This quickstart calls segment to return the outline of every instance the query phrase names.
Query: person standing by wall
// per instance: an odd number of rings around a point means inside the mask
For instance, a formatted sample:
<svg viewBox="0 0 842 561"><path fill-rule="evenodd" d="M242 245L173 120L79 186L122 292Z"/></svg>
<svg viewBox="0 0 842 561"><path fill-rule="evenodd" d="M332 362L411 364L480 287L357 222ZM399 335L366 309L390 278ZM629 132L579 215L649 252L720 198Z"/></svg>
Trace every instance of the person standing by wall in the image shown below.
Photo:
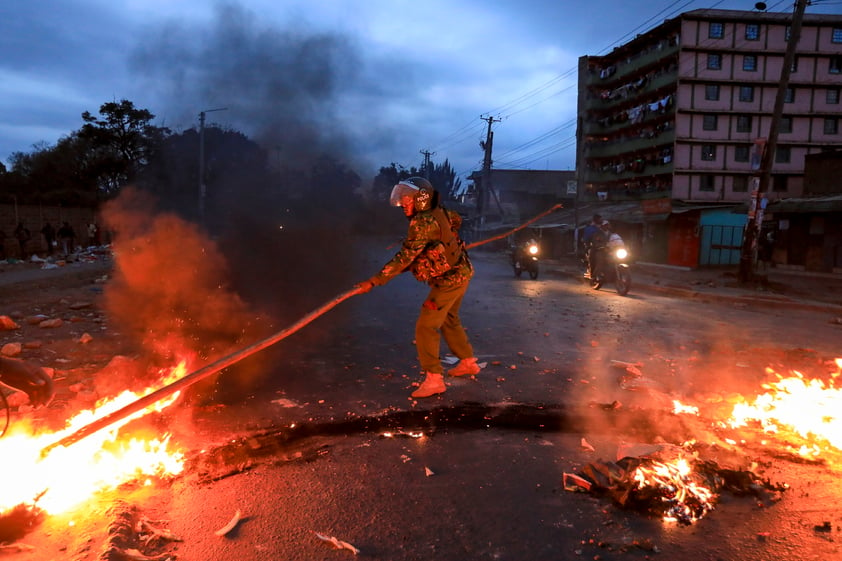
<svg viewBox="0 0 842 561"><path fill-rule="evenodd" d="M14 236L18 241L19 245L20 257L21 260L25 260L27 256L26 246L28 242L31 238L31 233L29 229L24 226L23 222L19 222L14 232Z"/></svg>
<svg viewBox="0 0 842 561"><path fill-rule="evenodd" d="M58 238L61 244L64 258L68 256L74 248L75 233L73 229L66 220L58 231Z"/></svg>
<svg viewBox="0 0 842 561"><path fill-rule="evenodd" d="M47 248L47 255L49 256L53 255L56 232L52 225L48 222L44 224L41 230L41 234L43 235Z"/></svg>

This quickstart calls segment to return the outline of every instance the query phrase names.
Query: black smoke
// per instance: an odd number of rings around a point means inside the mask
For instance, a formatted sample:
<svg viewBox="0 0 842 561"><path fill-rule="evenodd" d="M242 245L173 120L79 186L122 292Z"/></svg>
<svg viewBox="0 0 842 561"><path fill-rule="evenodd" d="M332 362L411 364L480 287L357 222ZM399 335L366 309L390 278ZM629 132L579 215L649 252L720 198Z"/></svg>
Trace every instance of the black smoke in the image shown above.
<svg viewBox="0 0 842 561"><path fill-rule="evenodd" d="M217 4L213 17L207 24L172 22L147 32L131 55L131 67L162 105L151 112L171 123L197 123L199 111L206 111L205 135L206 226L229 261L233 285L248 301L287 319L350 287L356 279L353 270L355 227L365 221L362 193L371 184L373 166L361 157L341 113L343 95L363 87L360 57L351 39L341 34L313 30L300 21L271 22L235 3ZM167 191L188 193L178 199L188 207L182 214L190 217L197 201L197 135L191 129L181 133L187 146L167 167L186 166L177 186L163 184L153 191L166 205ZM234 155L246 153L229 142L232 132L241 133L263 150L259 158L252 151L238 161ZM232 131L219 126L223 121Z"/></svg>

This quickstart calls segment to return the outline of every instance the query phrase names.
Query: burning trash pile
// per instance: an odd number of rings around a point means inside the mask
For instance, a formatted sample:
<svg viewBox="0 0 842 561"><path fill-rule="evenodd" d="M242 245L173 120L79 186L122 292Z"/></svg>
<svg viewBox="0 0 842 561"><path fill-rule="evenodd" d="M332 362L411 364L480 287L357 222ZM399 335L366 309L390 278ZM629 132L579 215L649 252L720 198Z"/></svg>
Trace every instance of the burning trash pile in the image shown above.
<svg viewBox="0 0 842 561"><path fill-rule="evenodd" d="M714 509L718 495L726 491L741 496L751 496L771 502L778 501L780 492L786 488L764 481L751 470L725 468L711 460L702 460L682 447L659 447L654 453L643 456L625 456L614 462L600 460L586 465L579 474L564 473L563 481L565 490L587 492L610 498L618 507L660 517L665 521L688 525L698 521Z"/></svg>
<svg viewBox="0 0 842 561"><path fill-rule="evenodd" d="M738 464L751 464L751 468L727 468L713 460L700 458L705 446L711 457L727 450L734 453L760 449L765 455L832 464L842 454L842 390L834 384L842 372L842 357L830 362L831 370L824 378L809 379L796 370L786 377L767 367L766 373L773 381L763 384L764 393L751 398L741 396L728 402L729 409L689 405L672 398L672 413L677 416L689 416L696 419L693 434L707 433L712 440L706 445L694 442L683 445L646 445L642 454L618 453L617 461L599 461L588 464L578 474L564 473L564 488L569 491L580 491L608 497L619 507L662 517L666 521L689 525L702 518L714 509L718 497L724 492L753 497L766 502L775 503L788 486L764 480L754 472L755 462L737 461ZM637 365L619 363L628 371L620 381L644 379ZM706 423L707 431L699 430Z"/></svg>

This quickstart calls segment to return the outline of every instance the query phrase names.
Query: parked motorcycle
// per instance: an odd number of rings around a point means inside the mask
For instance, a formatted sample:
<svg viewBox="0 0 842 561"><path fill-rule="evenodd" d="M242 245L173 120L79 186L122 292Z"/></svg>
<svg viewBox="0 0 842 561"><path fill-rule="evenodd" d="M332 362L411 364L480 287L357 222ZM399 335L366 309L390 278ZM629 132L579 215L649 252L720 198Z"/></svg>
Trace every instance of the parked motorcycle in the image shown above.
<svg viewBox="0 0 842 561"><path fill-rule="evenodd" d="M534 240L530 240L524 244L514 247L512 251L512 263L515 276L520 278L524 270L527 271L531 279L537 279L539 272L539 256L540 250L538 244Z"/></svg>
<svg viewBox="0 0 842 561"><path fill-rule="evenodd" d="M590 279L591 287L596 290L600 289L604 284L613 282L619 295L625 296L629 291L631 286L630 261L630 254L624 245L618 245L613 247L606 246L598 250L600 254L594 269L591 274Z"/></svg>

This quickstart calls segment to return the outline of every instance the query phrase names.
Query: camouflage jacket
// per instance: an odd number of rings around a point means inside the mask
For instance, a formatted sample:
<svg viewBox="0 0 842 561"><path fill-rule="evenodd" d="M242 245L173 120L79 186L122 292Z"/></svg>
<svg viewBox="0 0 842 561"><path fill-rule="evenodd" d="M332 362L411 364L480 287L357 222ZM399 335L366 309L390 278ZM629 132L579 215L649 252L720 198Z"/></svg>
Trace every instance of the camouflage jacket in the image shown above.
<svg viewBox="0 0 842 561"><path fill-rule="evenodd" d="M398 275L411 269L416 278L434 287L447 288L461 285L467 283L473 275L473 267L462 242L458 237L458 230L461 225L461 216L456 212L443 209L450 223L452 231L458 242L460 253L451 269L426 281L427 273L423 268L425 253L442 238L441 228L432 210L420 212L411 217L407 235L400 249L391 260L384 265L380 272L371 279L377 286L385 284Z"/></svg>

